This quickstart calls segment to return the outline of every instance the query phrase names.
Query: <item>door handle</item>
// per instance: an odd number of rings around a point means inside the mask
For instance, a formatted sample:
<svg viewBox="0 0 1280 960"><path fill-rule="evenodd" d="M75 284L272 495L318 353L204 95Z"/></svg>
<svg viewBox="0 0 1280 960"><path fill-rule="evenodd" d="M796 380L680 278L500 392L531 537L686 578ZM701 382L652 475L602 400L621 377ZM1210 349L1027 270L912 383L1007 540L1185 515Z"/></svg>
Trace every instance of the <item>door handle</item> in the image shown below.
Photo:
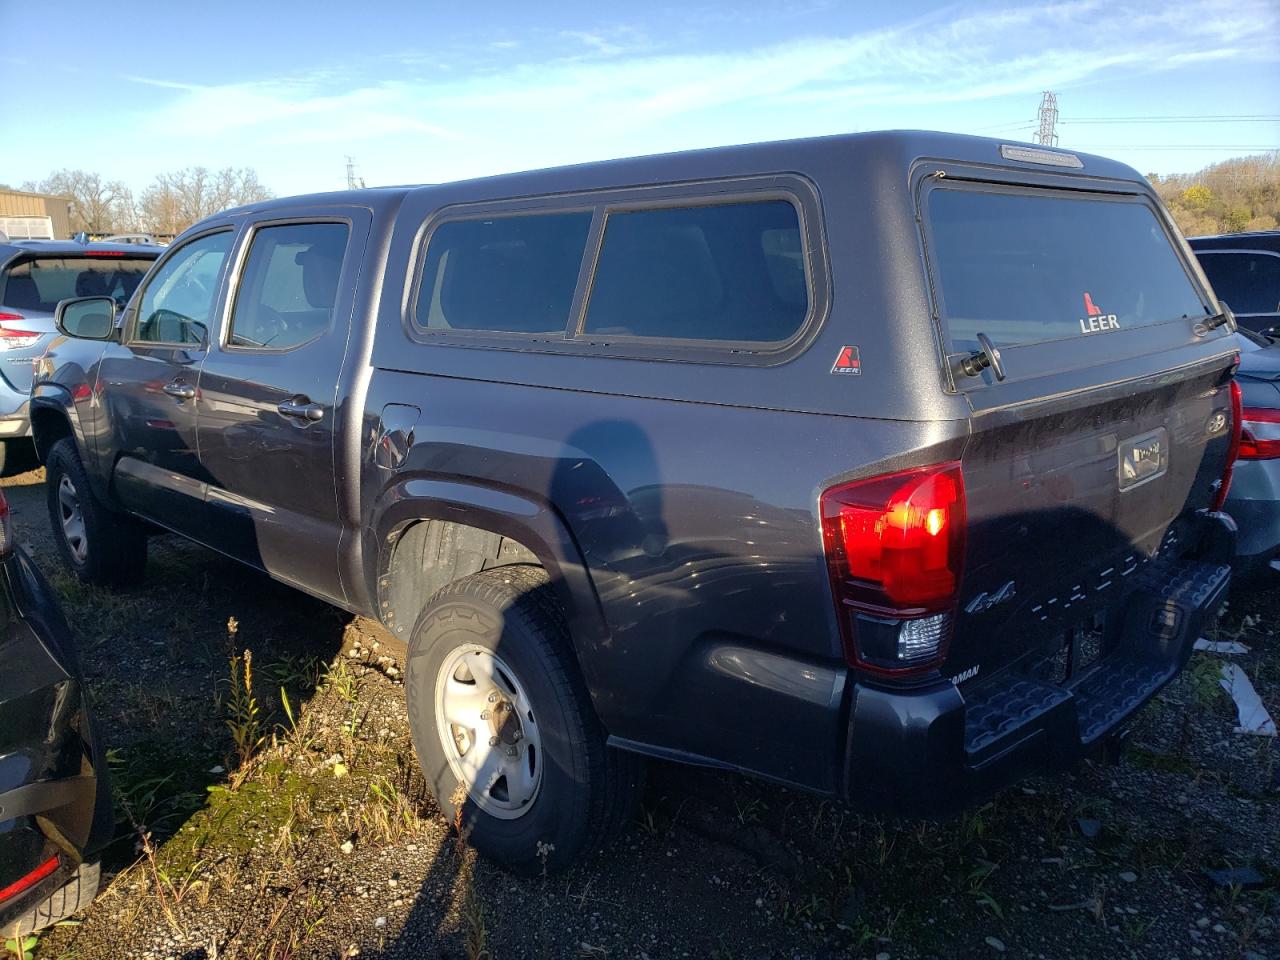
<svg viewBox="0 0 1280 960"><path fill-rule="evenodd" d="M324 409L321 404L310 402L306 397L299 397L281 402L277 407L278 412L283 416L312 422L316 422L322 419L324 415Z"/></svg>
<svg viewBox="0 0 1280 960"><path fill-rule="evenodd" d="M176 380L166 384L162 388L163 392L170 396L180 399L192 399L196 396L196 392L195 388L181 381Z"/></svg>

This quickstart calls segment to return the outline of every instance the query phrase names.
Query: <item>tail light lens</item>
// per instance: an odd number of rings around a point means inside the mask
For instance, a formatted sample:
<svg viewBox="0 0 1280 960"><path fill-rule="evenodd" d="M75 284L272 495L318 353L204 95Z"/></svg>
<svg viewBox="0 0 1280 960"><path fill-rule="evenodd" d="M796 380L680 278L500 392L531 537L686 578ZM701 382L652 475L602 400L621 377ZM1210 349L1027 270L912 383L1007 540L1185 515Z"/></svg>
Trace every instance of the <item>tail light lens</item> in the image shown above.
<svg viewBox="0 0 1280 960"><path fill-rule="evenodd" d="M32 345L39 340L42 334L37 331L24 330L12 327L0 326L0 350L20 349ZM27 318L17 314L7 313L0 313L0 321L20 321Z"/></svg>
<svg viewBox="0 0 1280 960"><path fill-rule="evenodd" d="M1228 454L1220 485L1214 499L1212 508L1215 512L1221 510L1228 496L1235 462L1240 453L1242 437L1243 416L1242 393L1238 382L1233 379L1229 385L1231 409L1231 421Z"/></svg>
<svg viewBox="0 0 1280 960"><path fill-rule="evenodd" d="M13 883L0 889L0 904L10 900L34 886L56 871L59 865L59 859L56 854Z"/></svg>
<svg viewBox="0 0 1280 960"><path fill-rule="evenodd" d="M1263 460L1280 458L1280 409L1255 408L1247 407L1242 410L1241 440L1239 445L1238 460Z"/></svg>
<svg viewBox="0 0 1280 960"><path fill-rule="evenodd" d="M820 498L824 543L847 658L851 664L879 673L919 672L934 667L944 658L954 616L963 557L966 521L963 475L958 461L856 481L827 490Z"/></svg>

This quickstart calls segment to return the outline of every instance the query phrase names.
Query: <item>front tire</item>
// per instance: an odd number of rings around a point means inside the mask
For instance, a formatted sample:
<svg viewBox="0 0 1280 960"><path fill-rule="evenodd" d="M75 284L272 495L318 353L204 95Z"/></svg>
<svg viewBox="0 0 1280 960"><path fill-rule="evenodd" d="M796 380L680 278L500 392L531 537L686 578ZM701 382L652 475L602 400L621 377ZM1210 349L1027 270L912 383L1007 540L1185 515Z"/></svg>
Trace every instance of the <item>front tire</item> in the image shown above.
<svg viewBox="0 0 1280 960"><path fill-rule="evenodd" d="M442 811L480 853L515 873L527 876L564 869L586 851L599 845L629 819L639 790L640 758L609 748L576 663L564 614L554 597L546 572L537 566L510 565L470 575L441 589L422 611L410 641L406 683L410 723L418 758Z"/></svg>
<svg viewBox="0 0 1280 960"><path fill-rule="evenodd" d="M64 437L53 445L46 459L46 491L52 531L64 564L83 582L114 587L131 586L141 581L145 569L147 545L145 528L136 520L112 511L98 500L93 493L73 440Z"/></svg>

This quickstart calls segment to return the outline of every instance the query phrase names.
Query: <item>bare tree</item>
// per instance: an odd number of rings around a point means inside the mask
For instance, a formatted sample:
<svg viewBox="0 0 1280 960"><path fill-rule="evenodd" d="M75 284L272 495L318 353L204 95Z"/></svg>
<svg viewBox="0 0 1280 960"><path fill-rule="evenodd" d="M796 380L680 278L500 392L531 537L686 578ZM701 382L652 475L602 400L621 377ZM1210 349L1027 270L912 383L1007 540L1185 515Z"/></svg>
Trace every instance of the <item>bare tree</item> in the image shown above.
<svg viewBox="0 0 1280 960"><path fill-rule="evenodd" d="M111 233L132 227L134 218L133 199L131 191L121 181L104 181L99 174L77 169L64 169L53 173L41 182L28 182L23 185L24 190L70 198L69 214L71 230L96 234Z"/></svg>
<svg viewBox="0 0 1280 960"><path fill-rule="evenodd" d="M255 171L250 168L226 168L215 172L199 166L158 175L142 194L138 207L139 218L144 228L156 233L177 234L200 219L228 208L272 198L272 192L261 184Z"/></svg>

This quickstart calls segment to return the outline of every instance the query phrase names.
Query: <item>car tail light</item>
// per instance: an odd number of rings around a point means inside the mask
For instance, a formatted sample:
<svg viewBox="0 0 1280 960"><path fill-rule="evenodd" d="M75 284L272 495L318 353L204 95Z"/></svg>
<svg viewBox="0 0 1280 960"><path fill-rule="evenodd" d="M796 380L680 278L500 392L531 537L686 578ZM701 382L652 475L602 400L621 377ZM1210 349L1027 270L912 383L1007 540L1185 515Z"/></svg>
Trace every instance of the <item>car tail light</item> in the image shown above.
<svg viewBox="0 0 1280 960"><path fill-rule="evenodd" d="M10 321L27 319L23 315L9 312L0 311L0 321Z"/></svg>
<svg viewBox="0 0 1280 960"><path fill-rule="evenodd" d="M8 556L12 551L13 546L12 525L10 508L2 490L0 490L0 557Z"/></svg>
<svg viewBox="0 0 1280 960"><path fill-rule="evenodd" d="M959 462L952 462L870 478L834 487L821 494L823 540L847 659L852 664L878 673L895 674L931 669L944 658L954 618L964 549L966 521L964 482Z"/></svg>
<svg viewBox="0 0 1280 960"><path fill-rule="evenodd" d="M37 331L24 330L12 327L0 326L0 350L20 349L31 345L38 341L42 334ZM23 320L27 318L14 314L6 314L0 313L0 321L11 320Z"/></svg>
<svg viewBox="0 0 1280 960"><path fill-rule="evenodd" d="M56 854L13 883L0 889L0 904L10 900L34 886L55 872L59 865L59 859Z"/></svg>
<svg viewBox="0 0 1280 960"><path fill-rule="evenodd" d="M1221 510L1228 496L1235 463L1240 453L1242 437L1243 418L1242 393L1238 382L1233 379L1229 385L1231 409L1231 422L1227 460L1224 469L1220 485L1214 499L1212 508L1215 512Z"/></svg>
<svg viewBox="0 0 1280 960"><path fill-rule="evenodd" d="M1280 409L1273 409L1245 407L1242 412L1241 436L1238 455L1239 460L1263 460L1280 458Z"/></svg>

